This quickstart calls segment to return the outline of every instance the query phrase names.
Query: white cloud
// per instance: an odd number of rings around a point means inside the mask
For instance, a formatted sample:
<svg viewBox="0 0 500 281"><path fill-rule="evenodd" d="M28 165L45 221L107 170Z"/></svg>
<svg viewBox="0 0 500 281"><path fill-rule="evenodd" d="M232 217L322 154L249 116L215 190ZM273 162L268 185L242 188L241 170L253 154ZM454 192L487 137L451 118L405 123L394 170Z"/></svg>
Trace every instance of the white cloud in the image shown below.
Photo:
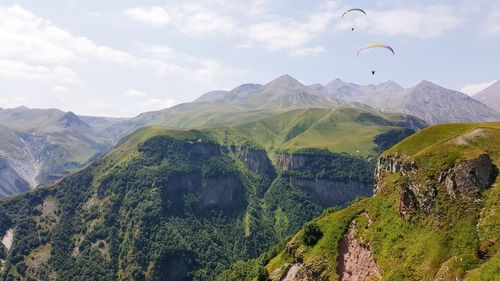
<svg viewBox="0 0 500 281"><path fill-rule="evenodd" d="M336 15L337 7L336 2L329 1L325 5L320 11L310 15L308 20L302 22L288 19L285 20L281 19L270 21L265 21L250 25L246 31L250 39L261 44L266 48L272 50L289 50L301 48L312 40L317 37L327 29L333 19Z"/></svg>
<svg viewBox="0 0 500 281"><path fill-rule="evenodd" d="M320 46L316 47L308 48L299 48L290 50L289 54L293 57L301 57L318 56L326 51L324 47Z"/></svg>
<svg viewBox="0 0 500 281"><path fill-rule="evenodd" d="M373 10L368 12L366 16L360 16L345 18L341 23L336 26L340 29L345 30L355 27L356 29L366 31L371 34L396 36L400 35L407 36L415 36L421 38L430 38L439 36L445 32L453 29L459 26L461 22L460 17L452 7L440 5L426 6L428 7L409 9L401 8L386 10Z"/></svg>
<svg viewBox="0 0 500 281"><path fill-rule="evenodd" d="M17 97L9 99L0 97L0 107L5 108L14 108L20 106L25 105L28 100L24 97Z"/></svg>
<svg viewBox="0 0 500 281"><path fill-rule="evenodd" d="M18 5L14 5L9 7L4 7L0 6L0 43L0 57L26 61L31 61L41 63L62 64L83 59L90 57L97 58L106 61L131 64L136 62L137 58L127 53L115 50L108 47L96 44L91 40L85 37L77 37L66 31L57 27L47 20L36 16Z"/></svg>
<svg viewBox="0 0 500 281"><path fill-rule="evenodd" d="M134 20L156 27L164 25L170 23L170 16L168 12L164 8L155 6L156 7L138 8L140 7L127 9L123 14L128 17Z"/></svg>
<svg viewBox="0 0 500 281"><path fill-rule="evenodd" d="M10 60L0 58L0 77L15 79L24 79L32 81L44 82L45 81L52 81L66 83L80 83L76 75L73 71L68 68L64 66L57 66L53 68L49 68L44 66L28 64L24 62L20 61Z"/></svg>
<svg viewBox="0 0 500 281"><path fill-rule="evenodd" d="M491 11L487 17L484 26L488 35L499 36L500 36L500 7L497 8L499 9Z"/></svg>
<svg viewBox="0 0 500 281"><path fill-rule="evenodd" d="M490 81L492 82L487 82L472 84L464 86L460 91L470 96L472 96L476 94L490 86L497 81Z"/></svg>
<svg viewBox="0 0 500 281"><path fill-rule="evenodd" d="M131 67L141 67L150 69L161 75L176 75L195 82L202 83L213 82L209 80L217 77L196 77L197 73L207 73L207 65L191 59L190 66L186 67L160 59L152 59L141 57L105 46L97 44L85 37L73 35L67 31L59 28L47 20L36 16L18 5L7 7L0 6L0 58L2 58L0 69L2 76L13 78L23 78L31 80L55 80L61 82L72 83L77 81L76 74L62 64L75 63L95 59L105 62L120 64ZM161 49L153 49L149 51L168 53L171 57L175 54L174 50ZM212 64L216 69L208 69L210 73L221 73L221 67L217 64ZM224 75L231 75L233 69L223 68ZM39 64L56 64L56 66L38 65ZM38 63L31 64L25 61Z"/></svg>
<svg viewBox="0 0 500 281"><path fill-rule="evenodd" d="M124 96L137 98L138 97L143 97L147 96L147 94L143 92L137 90L131 89L132 90L128 90L123 93Z"/></svg>
<svg viewBox="0 0 500 281"><path fill-rule="evenodd" d="M168 59L172 58L176 56L176 53L171 47L163 45L164 46L151 46L145 47L145 52L159 58L164 59Z"/></svg>
<svg viewBox="0 0 500 281"><path fill-rule="evenodd" d="M209 8L207 8L198 3L188 3L170 7L170 9L172 16L172 21L178 32L192 36L212 36L221 34L224 35L236 35L239 31L233 18L225 15Z"/></svg>
<svg viewBox="0 0 500 281"><path fill-rule="evenodd" d="M337 1L327 1L314 12L310 14L302 20L293 18L284 18L277 15L267 14L266 1L260 0L241 1L227 0L208 0L203 2L189 1L183 1L171 2L165 9L171 17L170 25L179 33L198 38L210 36L226 36L245 40L244 43L235 44L235 48L247 48L253 46L260 46L273 51L283 50L300 55L316 55L321 52L318 48L310 48L304 47L312 40L316 38L325 31L339 12Z"/></svg>
<svg viewBox="0 0 500 281"><path fill-rule="evenodd" d="M150 110L158 110L171 107L175 105L176 101L172 99L163 100L161 99L154 98L150 99L141 104L141 106L142 106L149 109Z"/></svg>
<svg viewBox="0 0 500 281"><path fill-rule="evenodd" d="M124 15L135 20L154 26L160 26L170 24L174 26L176 31L180 33L192 36L211 36L220 34L231 35L237 32L233 18L220 13L215 9L206 8L202 3L183 1L177 4L171 3L166 7L140 7L130 8L124 11ZM217 4L222 5L222 3Z"/></svg>
<svg viewBox="0 0 500 281"><path fill-rule="evenodd" d="M68 87L62 86L54 86L53 88L52 86L52 91L58 93L66 93L68 89L66 88Z"/></svg>
<svg viewBox="0 0 500 281"><path fill-rule="evenodd" d="M99 101L95 101L83 102L81 105L80 103L78 109L75 113L77 114L91 116L125 116L129 114L122 106L118 105L114 102L106 100L103 101L101 100Z"/></svg>

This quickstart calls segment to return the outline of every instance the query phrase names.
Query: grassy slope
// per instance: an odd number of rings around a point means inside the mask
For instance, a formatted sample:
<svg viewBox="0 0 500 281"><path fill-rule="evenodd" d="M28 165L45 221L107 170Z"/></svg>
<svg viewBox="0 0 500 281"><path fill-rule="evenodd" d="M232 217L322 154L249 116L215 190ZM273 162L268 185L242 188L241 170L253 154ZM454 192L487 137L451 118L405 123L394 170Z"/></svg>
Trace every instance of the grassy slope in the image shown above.
<svg viewBox="0 0 500 281"><path fill-rule="evenodd" d="M267 151L282 150L293 152L305 148L325 148L333 152L344 152L364 156L372 154L376 145L373 141L374 136L393 130L398 130L402 128L392 123L399 121L401 115L381 114L351 108L335 109L329 109L311 108L309 109L299 109L288 111L256 111L236 114L232 113L231 117L227 116L225 127L211 127L201 130L209 133L221 143L241 145L244 141L248 145L264 147ZM163 127L157 126L146 131L140 129L125 139L129 143L137 143L150 137L150 133L159 133ZM203 114L192 116L193 119L186 120L181 126L206 127L210 120L205 117L199 118ZM377 121L363 120L359 118L363 112L377 117ZM190 129L170 129L169 134L174 133L182 137L183 132L190 132ZM212 116L211 117L217 119L225 114ZM256 115L260 115L260 119L256 121L247 120L258 119ZM121 151L128 146L121 146ZM215 120L213 124L221 122Z"/></svg>
<svg viewBox="0 0 500 281"><path fill-rule="evenodd" d="M269 150L280 149L292 152L305 148L325 148L333 152L346 152L355 155L361 155L365 156L371 154L376 146L373 142L373 138L377 135L399 127L389 124L398 117L391 115L381 115L367 111L346 108L342 109L302 109L294 110L261 119L236 126L236 130L254 141ZM382 119L382 123L378 120L374 122L360 119L361 113L367 113Z"/></svg>
<svg viewBox="0 0 500 281"><path fill-rule="evenodd" d="M300 243L301 231L292 240L301 246L294 253L304 253L304 262L312 268L322 271L322 276L335 281L338 277L335 269L338 253L337 243L352 219L356 218L359 238L372 245L374 257L380 267L384 280L432 280L436 275L447 272L448 276L465 276L471 280L493 280L499 275L500 200L500 177L497 177L493 187L483 193L484 202L478 205L470 206L451 202L445 198L442 186L438 187L438 204L445 212L440 221L433 215L423 219L415 219L408 222L398 216L399 188L396 183L400 175L390 174L383 178L382 184L388 192L355 203L341 211L324 215L316 221L323 232L323 238L313 247L308 247ZM400 143L387 152L407 154L416 160L420 169L419 173L434 174L436 170L458 161L472 157L481 152L488 152L496 166L500 167L500 123L484 123L482 124L452 124L435 126L424 130ZM270 273L283 271L284 265L293 261L294 257L283 251L266 266ZM487 251L488 259L480 260L477 256L477 249ZM467 138L478 128L483 134L475 138ZM457 145L456 140L464 137L469 140L467 144ZM356 214L366 213L373 222L368 228L366 217Z"/></svg>

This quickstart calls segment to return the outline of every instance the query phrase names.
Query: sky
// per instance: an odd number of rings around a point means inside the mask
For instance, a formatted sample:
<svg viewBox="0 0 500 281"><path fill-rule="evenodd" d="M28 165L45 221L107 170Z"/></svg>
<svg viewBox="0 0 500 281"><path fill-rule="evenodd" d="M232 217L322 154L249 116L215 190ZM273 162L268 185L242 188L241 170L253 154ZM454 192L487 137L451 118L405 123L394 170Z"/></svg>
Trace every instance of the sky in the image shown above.
<svg viewBox="0 0 500 281"><path fill-rule="evenodd" d="M130 117L146 111L157 110L193 100L208 91L219 89L229 90L243 83L265 83L284 74L289 74L305 84L326 83L336 78L359 84L372 84L392 80L405 87L411 87L423 79L472 95L500 78L500 0L444 0L440 1L388 0L368 1L312 0L200 0L134 1L130 0L30 1L16 1L0 0L0 108L10 108L23 105L33 108L57 108L83 115ZM370 42L381 42L394 47L395 56L382 49L366 52L356 57L356 50ZM351 13L342 18L342 14L349 8L363 8L367 14ZM378 71L376 75L371 75L371 69Z"/></svg>

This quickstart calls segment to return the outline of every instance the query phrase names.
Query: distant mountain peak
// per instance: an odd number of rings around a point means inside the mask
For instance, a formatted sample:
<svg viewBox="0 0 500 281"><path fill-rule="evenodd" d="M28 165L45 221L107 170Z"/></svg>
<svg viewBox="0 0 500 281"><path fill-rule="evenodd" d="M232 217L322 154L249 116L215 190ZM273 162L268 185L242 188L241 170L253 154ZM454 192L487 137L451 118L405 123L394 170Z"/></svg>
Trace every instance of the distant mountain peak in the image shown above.
<svg viewBox="0 0 500 281"><path fill-rule="evenodd" d="M77 121L81 121L78 116L71 111L67 111L69 112L66 112L60 120L64 120Z"/></svg>
<svg viewBox="0 0 500 281"><path fill-rule="evenodd" d="M423 80L414 87L427 87L440 88L444 88L434 83L427 80Z"/></svg>
<svg viewBox="0 0 500 281"><path fill-rule="evenodd" d="M23 110L28 110L30 109L26 106L21 106L13 108L13 110L18 110L16 111Z"/></svg>
<svg viewBox="0 0 500 281"><path fill-rule="evenodd" d="M267 84L266 83L266 87L274 86L281 87L297 87L301 86L302 87L306 87L301 82L287 74L285 74L273 80Z"/></svg>
<svg viewBox="0 0 500 281"><path fill-rule="evenodd" d="M251 83L245 83L247 84L243 84L237 87L230 91L237 94L243 92L248 92L260 90L263 86L261 84Z"/></svg>
<svg viewBox="0 0 500 281"><path fill-rule="evenodd" d="M336 85L343 84L349 84L345 82L339 78L337 78L333 80L326 84L326 86Z"/></svg>
<svg viewBox="0 0 500 281"><path fill-rule="evenodd" d="M391 80L389 80L385 82L380 84L382 86L390 87L399 88L403 89L404 88L397 83Z"/></svg>
<svg viewBox="0 0 500 281"><path fill-rule="evenodd" d="M78 126L83 126L87 128L90 128L90 126L88 125L80 119L77 115L70 111L68 111L56 122L61 125L62 125L66 128L77 125Z"/></svg>

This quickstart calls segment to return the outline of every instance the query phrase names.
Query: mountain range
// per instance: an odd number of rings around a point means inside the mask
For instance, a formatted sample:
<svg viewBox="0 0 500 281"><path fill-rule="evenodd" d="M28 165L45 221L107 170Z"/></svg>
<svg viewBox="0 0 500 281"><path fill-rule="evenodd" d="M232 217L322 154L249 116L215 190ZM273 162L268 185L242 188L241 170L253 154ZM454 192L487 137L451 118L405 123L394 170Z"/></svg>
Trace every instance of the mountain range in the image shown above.
<svg viewBox="0 0 500 281"><path fill-rule="evenodd" d="M333 108L346 107L363 108L370 107L382 112L395 113L402 113L419 117L429 123L470 122L492 121L500 120L500 114L482 103L462 93L444 88L425 80L411 88L405 89L392 81L376 85L358 85L341 81L337 79L325 85L318 84L306 86L294 78L288 75L284 75L264 85L256 84L244 84L229 91L220 90L208 92L192 102L180 104L163 110L143 113L133 118L112 125L111 130L117 140L138 128L149 125L159 125L175 128L194 128L218 126L226 124L233 125L255 120L281 112L298 108Z"/></svg>
<svg viewBox="0 0 500 281"><path fill-rule="evenodd" d="M55 109L30 109L23 107L12 109L0 109L0 133L2 137L0 144L1 160L0 197L15 194L60 178L90 162L106 152L122 138L142 127L153 125L159 125L172 128L201 128L223 126L238 126L250 122L272 118L296 109L315 108L331 109L348 108L366 109L378 113L401 113L418 117L429 123L462 122L472 122L500 120L500 114L480 102L461 93L443 88L430 82L424 81L413 87L406 89L391 81L376 85L358 85L344 82L337 79L325 85L318 84L306 86L287 74L264 85L256 84L244 84L229 91L213 91L205 94L191 103L186 103L162 110L144 113L132 118L113 118L81 116ZM494 92L495 85L484 91Z"/></svg>

